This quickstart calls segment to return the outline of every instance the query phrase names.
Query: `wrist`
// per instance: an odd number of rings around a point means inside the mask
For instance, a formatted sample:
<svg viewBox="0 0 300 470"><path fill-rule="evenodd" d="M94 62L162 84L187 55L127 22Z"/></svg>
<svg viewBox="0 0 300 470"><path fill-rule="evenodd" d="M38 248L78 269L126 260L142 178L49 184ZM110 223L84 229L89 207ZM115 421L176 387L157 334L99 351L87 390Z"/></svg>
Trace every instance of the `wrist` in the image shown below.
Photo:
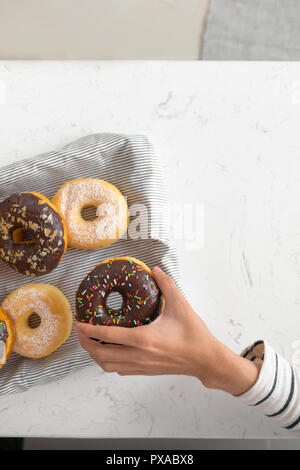
<svg viewBox="0 0 300 470"><path fill-rule="evenodd" d="M250 389L256 383L260 370L260 366L236 354L227 347L215 339L213 342L209 356L208 366L204 377L198 377L206 387L225 391L235 396L241 395Z"/></svg>

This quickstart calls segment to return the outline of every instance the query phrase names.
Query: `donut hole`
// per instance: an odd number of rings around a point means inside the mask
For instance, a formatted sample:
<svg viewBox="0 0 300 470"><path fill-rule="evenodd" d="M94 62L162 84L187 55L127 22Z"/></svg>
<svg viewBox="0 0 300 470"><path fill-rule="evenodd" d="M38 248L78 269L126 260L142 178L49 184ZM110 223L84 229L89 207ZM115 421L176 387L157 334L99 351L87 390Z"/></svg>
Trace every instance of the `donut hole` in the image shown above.
<svg viewBox="0 0 300 470"><path fill-rule="evenodd" d="M116 291L112 291L108 296L106 302L106 307L114 311L119 311L122 309L123 305L123 299L122 295L118 292Z"/></svg>
<svg viewBox="0 0 300 470"><path fill-rule="evenodd" d="M32 231L28 229L18 228L13 231L12 236L14 244L35 243L36 243L35 235L33 231Z"/></svg>
<svg viewBox="0 0 300 470"><path fill-rule="evenodd" d="M34 329L40 326L41 322L41 318L36 312L32 312L28 318L27 323L28 321L28 326L32 329Z"/></svg>
<svg viewBox="0 0 300 470"><path fill-rule="evenodd" d="M88 206L84 206L81 211L81 217L86 221L93 221L97 219L98 218L97 211L98 208L96 206L90 205L86 205Z"/></svg>

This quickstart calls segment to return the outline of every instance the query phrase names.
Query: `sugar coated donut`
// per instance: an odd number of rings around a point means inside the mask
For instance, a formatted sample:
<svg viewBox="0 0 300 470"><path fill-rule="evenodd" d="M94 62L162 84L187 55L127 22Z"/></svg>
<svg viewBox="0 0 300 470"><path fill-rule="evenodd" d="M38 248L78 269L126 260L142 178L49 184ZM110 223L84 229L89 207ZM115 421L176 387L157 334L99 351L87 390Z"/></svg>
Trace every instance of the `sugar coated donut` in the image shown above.
<svg viewBox="0 0 300 470"><path fill-rule="evenodd" d="M54 286L49 284L29 284L16 289L8 295L1 306L4 312L10 317L13 322L15 330L15 341L13 349L15 352L23 356L33 358L40 358L48 355L57 349L70 336L72 325L72 314L69 302L60 290Z"/></svg>
<svg viewBox="0 0 300 470"><path fill-rule="evenodd" d="M163 311L164 305L164 299L156 283L151 274L151 270L142 262L132 257L124 257L120 258L112 258L104 260L93 269L81 283L76 295L76 317L77 321L89 323L96 325L106 325L128 327L140 326L152 322ZM118 309L114 309L109 306L109 296L112 292L116 292L120 294L122 298L122 306Z"/></svg>
<svg viewBox="0 0 300 470"><path fill-rule="evenodd" d="M0 307L0 369L1 369L9 357L11 353L14 343L14 337L15 337L14 333L13 324L10 318L6 315L4 311Z"/></svg>
<svg viewBox="0 0 300 470"><path fill-rule="evenodd" d="M0 203L0 257L17 271L28 276L38 276L46 274L50 272L58 265L62 258L67 247L67 233L65 223L63 217L50 201L44 196L35 192L23 192L11 196ZM24 233L31 234L30 240L24 240Z"/></svg>
<svg viewBox="0 0 300 470"><path fill-rule="evenodd" d="M128 224L128 207L125 199L119 190L111 184L105 181L95 178L84 178L69 181L62 185L53 198L53 202L62 213L66 221L70 246L83 249L94 249L104 247L116 241L123 235L127 228ZM81 213L84 208L89 206L93 206L97 208L97 217L93 220L84 220Z"/></svg>

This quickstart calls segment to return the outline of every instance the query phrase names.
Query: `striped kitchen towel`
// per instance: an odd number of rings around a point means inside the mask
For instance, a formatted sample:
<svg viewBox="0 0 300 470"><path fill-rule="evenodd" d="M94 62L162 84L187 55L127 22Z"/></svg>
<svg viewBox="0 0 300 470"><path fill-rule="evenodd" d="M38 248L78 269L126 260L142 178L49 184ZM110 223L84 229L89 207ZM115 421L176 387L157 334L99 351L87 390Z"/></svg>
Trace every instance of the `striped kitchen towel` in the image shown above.
<svg viewBox="0 0 300 470"><path fill-rule="evenodd" d="M180 288L179 261L169 230L166 188L159 160L150 142L143 136L130 136L105 133L99 133L82 138L58 150L0 168L0 201L12 194L24 191L37 191L51 199L59 187L65 182L71 179L85 177L96 177L108 181L118 187L127 199L132 221L140 220L144 228L148 224L147 234L143 229L142 238L136 230L108 247L95 250L80 250L69 247L59 266L49 274L36 279L27 277L16 272L0 260L0 303L13 290L20 286L34 282L50 283L58 287L68 298L75 316L75 293L81 281L92 268L105 258L123 256L132 256L139 259L151 267L158 265L173 277ZM76 335L73 331L68 340L52 354L44 358L38 359L25 358L13 353L6 364L0 371L0 394L5 395L27 390L31 386L43 384L58 380L71 373L93 363L87 352L81 348Z"/></svg>

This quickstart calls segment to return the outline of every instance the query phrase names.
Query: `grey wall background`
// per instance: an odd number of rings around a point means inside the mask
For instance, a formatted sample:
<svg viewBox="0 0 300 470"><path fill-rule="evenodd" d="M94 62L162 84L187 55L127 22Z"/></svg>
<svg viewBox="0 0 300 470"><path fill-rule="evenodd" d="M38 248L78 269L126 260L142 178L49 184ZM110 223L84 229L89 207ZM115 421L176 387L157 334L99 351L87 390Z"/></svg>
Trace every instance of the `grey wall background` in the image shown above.
<svg viewBox="0 0 300 470"><path fill-rule="evenodd" d="M300 0L93 0L0 0L0 59L122 59L235 60L300 60Z"/></svg>
<svg viewBox="0 0 300 470"><path fill-rule="evenodd" d="M7 59L195 59L199 57L202 33L207 11L209 0L42 0L0 0L0 58Z"/></svg>
<svg viewBox="0 0 300 470"><path fill-rule="evenodd" d="M300 60L300 1L294 0L212 0L209 9L202 45L201 58L205 60Z"/></svg>

